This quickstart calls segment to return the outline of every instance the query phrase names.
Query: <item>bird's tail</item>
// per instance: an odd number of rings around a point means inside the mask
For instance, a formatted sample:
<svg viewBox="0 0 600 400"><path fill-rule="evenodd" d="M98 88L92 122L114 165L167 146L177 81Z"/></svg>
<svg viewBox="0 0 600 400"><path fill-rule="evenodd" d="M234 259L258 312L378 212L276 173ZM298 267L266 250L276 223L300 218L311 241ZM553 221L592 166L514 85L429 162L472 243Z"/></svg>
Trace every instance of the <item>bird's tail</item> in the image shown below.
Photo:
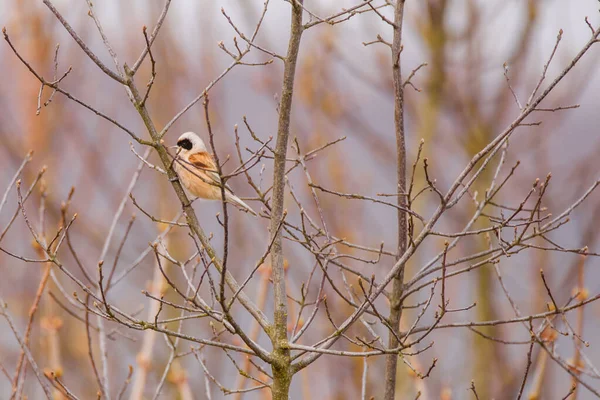
<svg viewBox="0 0 600 400"><path fill-rule="evenodd" d="M226 194L226 200L231 203L236 205L244 209L250 213L255 216L259 215L248 205L243 201L236 196L228 192Z"/></svg>

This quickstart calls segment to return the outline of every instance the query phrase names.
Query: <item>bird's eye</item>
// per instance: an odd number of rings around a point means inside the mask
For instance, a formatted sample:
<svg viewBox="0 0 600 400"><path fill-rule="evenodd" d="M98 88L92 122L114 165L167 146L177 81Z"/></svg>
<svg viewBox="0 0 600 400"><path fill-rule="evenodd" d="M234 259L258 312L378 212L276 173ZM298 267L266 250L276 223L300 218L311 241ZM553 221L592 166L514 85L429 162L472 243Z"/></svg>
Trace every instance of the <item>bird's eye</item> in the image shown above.
<svg viewBox="0 0 600 400"><path fill-rule="evenodd" d="M186 150L191 150L193 146L191 141L190 140L186 138L186 139L179 140L176 145Z"/></svg>

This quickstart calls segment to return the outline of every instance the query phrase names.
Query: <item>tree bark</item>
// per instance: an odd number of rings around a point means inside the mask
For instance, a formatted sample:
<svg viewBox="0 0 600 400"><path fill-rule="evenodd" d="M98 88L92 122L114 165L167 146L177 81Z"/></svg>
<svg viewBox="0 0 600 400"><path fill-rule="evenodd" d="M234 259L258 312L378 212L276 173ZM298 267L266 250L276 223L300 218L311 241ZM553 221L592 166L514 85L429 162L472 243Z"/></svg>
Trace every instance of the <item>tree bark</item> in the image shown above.
<svg viewBox="0 0 600 400"><path fill-rule="evenodd" d="M407 207L407 198L403 195L406 191L406 149L404 125L404 94L401 70L402 32L403 16L405 0L397 0L395 8L393 41L392 42L392 65L394 96L394 116L397 158L397 200L399 208L397 213L398 247L397 252L399 258L406 252L408 230L406 213L400 209ZM399 335L402 312L402 305L400 301L403 290L404 271L405 267L402 267L394 278L390 303L390 310L389 321L394 333L390 332L388 342L388 348L397 348L399 344L397 339ZM398 355L390 353L386 358L384 400L391 400L395 399L397 365Z"/></svg>
<svg viewBox="0 0 600 400"><path fill-rule="evenodd" d="M274 324L271 334L274 361L272 365L273 376L272 393L273 400L287 400L292 376L290 352L288 345L287 326L288 320L283 251L281 230L278 228L284 215L284 199L286 159L289 136L295 73L301 37L303 31L302 20L303 9L301 1L291 0L291 29L287 55L284 62L284 72L280 104L277 137L274 160L273 193L270 226L271 237L273 241L271 252L271 261L274 296Z"/></svg>

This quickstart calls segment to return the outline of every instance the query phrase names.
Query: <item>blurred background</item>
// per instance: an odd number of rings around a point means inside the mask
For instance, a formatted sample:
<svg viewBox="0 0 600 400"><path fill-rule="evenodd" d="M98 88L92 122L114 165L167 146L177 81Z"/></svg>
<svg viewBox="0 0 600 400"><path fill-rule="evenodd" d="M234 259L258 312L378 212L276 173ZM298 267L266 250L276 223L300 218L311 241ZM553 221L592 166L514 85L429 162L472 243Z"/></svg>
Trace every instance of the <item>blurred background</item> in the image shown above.
<svg viewBox="0 0 600 400"><path fill-rule="evenodd" d="M563 38L548 72L548 82L566 66L591 35L585 17L596 27L600 22L599 3L594 0L571 2L544 0L408 0L406 6L402 65L404 77L423 62L429 64L418 71L405 91L408 164L413 164L420 139L438 185L446 189L470 158L509 124L520 112L505 82L503 63L508 65L511 84L523 104L528 100L562 28ZM312 179L320 185L335 191L373 196L394 191L396 177L392 87L389 48L380 44L363 46L380 35L391 42L391 28L376 15L367 12L335 26L318 25L303 35L295 89L292 131L304 153L345 135L346 139L321 153L308 164ZM61 204L75 186L70 211L79 213L69 238L92 277L112 218L125 194L139 161L130 150L128 134L58 94L36 117L39 84L4 42L0 47L0 187L4 189L29 150L35 154L21 177L27 188L44 164L48 168L44 178L47 233L51 239L61 218ZM528 122L542 121L541 125L520 128L511 138L506 166L522 163L500 196L503 202L516 206L535 180L553 174L544 205L556 216L598 179L600 104L599 48L593 48L542 105L547 108L580 104L578 109L534 114ZM229 65L232 59L216 45L221 41L232 50L235 33L220 11L221 6L244 33L251 33L262 10L262 1L174 1L153 49L158 74L148 102L153 121L160 129ZM528 346L498 344L462 328L436 331L431 337L435 346L412 361L425 372L434 357L440 359L428 379L421 381L400 364L398 398L412 398L422 389L424 398L471 399L470 382L474 380L481 398L514 399L521 382ZM108 78L89 60L43 3L31 0L0 0L0 25L5 26L15 47L49 81L54 73L54 47L60 42L59 71L74 68L61 86L147 139L142 122L120 85ZM238 167L233 126L238 123L242 146L257 149L243 122L243 116L262 140L275 135L283 66L278 60L261 67L237 66L210 91L211 119L221 160L231 155L226 172ZM95 398L95 379L89 361L85 325L64 310L67 304L53 280L44 293L31 336L31 348L41 367L62 371L64 381L83 398ZM577 275L583 270L586 289L593 295L600 291L599 261L573 254L530 252L500 262L505 283L524 314L544 312L548 299L538 271L543 268L559 304L565 302L577 286ZM391 249L396 241L395 209L380 205L319 194L328 226L335 236L377 248L382 241ZM141 26L153 27L163 7L162 1L104 1L94 6L120 62L132 65L145 45ZM364 360L324 357L294 378L293 399L359 399ZM490 266L449 281L449 295L455 307L478 303L470 312L448 316L448 321L509 319L514 314ZM0 291L22 332L44 265L24 263L0 253ZM128 202L104 262L112 264L118 256L117 274L133 262L163 230ZM268 244L267 222L233 210L230 267L237 280L245 279ZM133 193L140 206L157 217L170 220L180 212L180 205L165 177L145 167ZM572 221L551 238L566 246L598 249L600 194L596 193L573 215ZM149 301L140 291L151 287L155 265L151 254L111 292L110 300L130 312L145 312ZM557 400L569 393L570 376L549 361L545 369L537 349L526 393ZM54 5L107 66L113 66L84 2L55 0ZM256 43L281 55L286 52L289 29L289 2L272 0ZM140 351L144 333L130 332L131 339L116 335L109 345L110 376L116 394ZM182 357L167 379L163 398L179 398L183 375L196 398L205 398L203 371L194 357ZM298 246L286 244L289 294L297 298L315 262ZM582 337L592 345L585 351L591 362L600 363L600 305L586 305ZM207 349L203 353L212 374L229 387L240 387L237 371L221 350ZM19 217L0 245L14 253L36 258L36 251L24 221ZM204 111L199 103L178 120L164 139L170 146L181 133L192 130L207 139ZM160 336L155 342L145 393L151 399L168 358L168 348ZM20 349L4 320L0 324L0 361L12 375ZM221 205L207 202L194 205L205 230L214 233L213 241L219 250L223 236L215 217ZM186 230L176 228L168 236L169 251L184 260L195 250ZM382 394L384 358L371 358L369 362L368 395L377 398ZM358 1L305 1L305 6L322 18L354 5ZM289 177L308 212L317 217L303 172L297 169ZM272 315L270 285L258 276L248 287L250 297L264 301L266 315ZM527 340L530 334L519 324L486 329L486 334L507 340ZM443 238L433 239L411 260L408 271L416 271L443 247ZM440 231L458 231L474 210L467 205L443 219ZM309 345L332 331L326 316L317 320L301 342ZM377 266L356 264L367 275L385 276L394 259L385 256ZM207 323L189 321L182 331L204 337L212 335ZM41 194L38 188L26 205L33 223L38 224ZM32 399L42 398L35 376L28 372L24 393ZM14 190L0 217L0 229L5 227L17 206ZM465 242L454 257L473 253L488 244L475 239ZM239 196L254 195L243 176L229 181ZM573 356L573 340L561 337L556 341L565 360ZM415 209L426 216L433 210L435 197L424 197ZM333 296L329 306L342 317L352 310ZM72 254L65 249L62 262L81 279ZM68 278L56 272L56 279L68 294L77 289ZM150 65L147 59L136 79L141 87L150 76ZM11 381L0 376L0 398L9 398ZM246 61L263 62L270 57L253 49ZM121 252L118 245L128 229L132 213L137 215ZM267 159L263 176L267 188L273 168ZM412 305L428 297L428 289L408 299ZM298 210L290 196L286 205L297 222ZM258 391L243 398L268 398L268 391ZM592 399L593 395L581 387L577 399ZM404 313L409 327L416 315L415 310ZM492 176L488 176L476 188L481 194ZM252 322L239 310L239 318L250 328ZM213 399L224 396L212 383ZM418 172L416 187L423 187L423 177ZM259 166L251 172L257 180L261 177ZM582 377L597 389L599 381ZM182 342L182 353L191 344Z"/></svg>

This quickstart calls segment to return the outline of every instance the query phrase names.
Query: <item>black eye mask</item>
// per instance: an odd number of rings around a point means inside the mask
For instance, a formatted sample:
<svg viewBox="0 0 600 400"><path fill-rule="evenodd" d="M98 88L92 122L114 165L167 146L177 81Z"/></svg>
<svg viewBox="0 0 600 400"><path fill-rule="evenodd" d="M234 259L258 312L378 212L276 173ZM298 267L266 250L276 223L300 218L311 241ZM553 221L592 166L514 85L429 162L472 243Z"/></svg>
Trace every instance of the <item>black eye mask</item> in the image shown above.
<svg viewBox="0 0 600 400"><path fill-rule="evenodd" d="M191 141L190 140L186 138L186 139L179 140L176 145L186 150L191 150L193 146Z"/></svg>

